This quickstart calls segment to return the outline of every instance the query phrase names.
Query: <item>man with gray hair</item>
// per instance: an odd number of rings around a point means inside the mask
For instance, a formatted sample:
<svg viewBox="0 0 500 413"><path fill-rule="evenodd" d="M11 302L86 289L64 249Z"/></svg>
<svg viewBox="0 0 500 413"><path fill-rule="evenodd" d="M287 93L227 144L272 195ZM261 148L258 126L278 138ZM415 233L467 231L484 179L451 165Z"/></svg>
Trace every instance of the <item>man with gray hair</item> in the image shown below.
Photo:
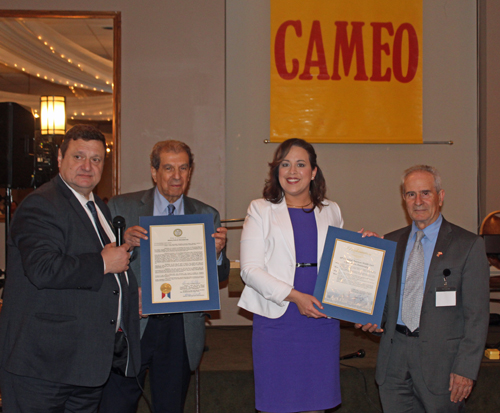
<svg viewBox="0 0 500 413"><path fill-rule="evenodd" d="M443 204L445 193L441 186L441 179L436 169L426 165L416 165L406 170L402 178L402 196L412 225L387 234L384 238L398 243L381 326L373 325L355 326L366 331L382 334L377 362L376 379L384 412L456 412L461 411L476 379L484 349L489 321L489 268L482 238L446 221L440 211Z"/></svg>
<svg viewBox="0 0 500 413"><path fill-rule="evenodd" d="M142 392L138 382L143 386L147 369L149 373L152 395L153 411L165 413L182 413L192 370L197 368L203 352L205 341L205 315L201 313L185 313L152 315L141 320L141 351L142 363L138 381L117 375L112 373L105 388L100 408L100 413L135 413ZM226 229L221 226L219 213L213 208L195 199L185 196L193 168L193 156L188 145L177 140L167 140L156 143L151 154L151 172L155 187L147 190L123 195L112 198L108 205L113 216L122 215L129 227L125 232L124 239L132 248L131 267L138 278L138 284L141 285L140 253L140 239L148 240L147 230L139 226L139 216L199 214L212 214L216 233L211 236L215 237L219 280L224 281L229 276L229 261L225 255Z"/></svg>

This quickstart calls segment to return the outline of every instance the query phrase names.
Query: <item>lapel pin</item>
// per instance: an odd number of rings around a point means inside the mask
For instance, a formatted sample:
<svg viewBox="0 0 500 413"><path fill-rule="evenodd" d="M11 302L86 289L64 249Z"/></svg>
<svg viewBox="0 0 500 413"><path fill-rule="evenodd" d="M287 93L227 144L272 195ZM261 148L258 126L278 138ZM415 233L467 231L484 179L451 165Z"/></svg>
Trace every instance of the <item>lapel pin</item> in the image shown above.
<svg viewBox="0 0 500 413"><path fill-rule="evenodd" d="M438 252L437 255L437 257L439 257L444 254L442 252Z"/></svg>

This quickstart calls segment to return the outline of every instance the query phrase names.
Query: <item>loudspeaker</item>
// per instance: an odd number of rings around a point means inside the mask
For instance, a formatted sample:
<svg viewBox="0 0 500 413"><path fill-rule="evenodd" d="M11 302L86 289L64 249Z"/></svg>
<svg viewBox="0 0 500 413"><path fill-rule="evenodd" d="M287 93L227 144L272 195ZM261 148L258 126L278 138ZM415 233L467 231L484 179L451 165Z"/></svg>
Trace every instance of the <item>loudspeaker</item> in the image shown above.
<svg viewBox="0 0 500 413"><path fill-rule="evenodd" d="M0 103L0 187L21 188L27 188L32 186L34 170L34 146L35 124L34 117L31 112L19 104L11 102Z"/></svg>

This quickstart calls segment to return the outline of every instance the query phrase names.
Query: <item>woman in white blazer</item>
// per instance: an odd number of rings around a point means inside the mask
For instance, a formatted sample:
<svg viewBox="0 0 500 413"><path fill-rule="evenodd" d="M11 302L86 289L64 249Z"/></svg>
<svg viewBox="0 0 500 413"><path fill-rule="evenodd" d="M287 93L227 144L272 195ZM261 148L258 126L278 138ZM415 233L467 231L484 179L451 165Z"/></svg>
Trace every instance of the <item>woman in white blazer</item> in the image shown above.
<svg viewBox="0 0 500 413"><path fill-rule="evenodd" d="M256 397L256 409L262 412L301 412L322 411L340 404L339 364L340 329L338 320L328 319L322 312L322 305L312 294L317 275L317 265L320 261L329 225L343 227L343 222L340 210L337 204L325 198L326 186L322 172L317 163L314 148L302 139L289 139L278 147L270 164L269 176L264 189L264 199L253 200L249 207L243 229L240 248L241 276L246 285L238 305L254 314L253 339L253 351Z"/></svg>

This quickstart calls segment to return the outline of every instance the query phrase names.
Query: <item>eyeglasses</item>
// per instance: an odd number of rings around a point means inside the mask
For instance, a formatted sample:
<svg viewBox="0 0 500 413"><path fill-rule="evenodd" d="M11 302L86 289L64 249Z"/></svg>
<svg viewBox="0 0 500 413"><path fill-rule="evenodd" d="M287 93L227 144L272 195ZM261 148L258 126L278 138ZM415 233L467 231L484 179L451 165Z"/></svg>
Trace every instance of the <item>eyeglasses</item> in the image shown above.
<svg viewBox="0 0 500 413"><path fill-rule="evenodd" d="M422 191L416 192L412 191L406 192L403 196L405 200L415 200L418 193L420 196L420 198L424 200L429 199L433 197L433 191L429 190L424 190Z"/></svg>

